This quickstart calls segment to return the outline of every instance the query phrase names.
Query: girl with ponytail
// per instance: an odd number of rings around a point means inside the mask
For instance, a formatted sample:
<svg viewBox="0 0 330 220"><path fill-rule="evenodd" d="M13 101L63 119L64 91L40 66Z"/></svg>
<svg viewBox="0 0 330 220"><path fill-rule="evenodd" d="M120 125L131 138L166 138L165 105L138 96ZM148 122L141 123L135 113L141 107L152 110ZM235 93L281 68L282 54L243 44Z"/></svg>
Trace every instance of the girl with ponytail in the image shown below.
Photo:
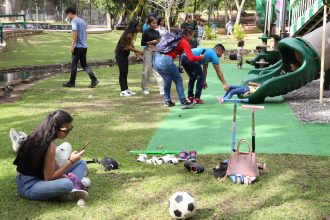
<svg viewBox="0 0 330 220"><path fill-rule="evenodd" d="M77 151L72 152L65 165L57 169L55 161L56 147L54 141L57 139L65 139L69 133L73 128L72 123L73 119L69 113L61 110L57 110L47 116L35 131L21 144L14 163L17 167L17 171L16 182L19 194L23 197L32 200L48 200L57 198L69 193L74 189L73 182L68 178L67 174L72 173L80 180L85 176L86 170L86 162L80 159L85 151L75 152Z"/></svg>

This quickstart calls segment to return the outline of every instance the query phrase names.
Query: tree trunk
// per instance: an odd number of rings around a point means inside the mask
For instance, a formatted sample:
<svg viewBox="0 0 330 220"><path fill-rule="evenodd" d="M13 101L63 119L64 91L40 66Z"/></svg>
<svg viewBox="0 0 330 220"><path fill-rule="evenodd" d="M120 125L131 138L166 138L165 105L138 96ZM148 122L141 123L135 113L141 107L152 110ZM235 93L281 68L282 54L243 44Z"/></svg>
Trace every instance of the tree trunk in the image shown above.
<svg viewBox="0 0 330 220"><path fill-rule="evenodd" d="M224 4L225 16L225 26L227 24L228 20L227 16L228 12L228 9L227 0L224 0Z"/></svg>
<svg viewBox="0 0 330 220"><path fill-rule="evenodd" d="M170 32L170 10L172 9L168 9L166 10L165 11L165 17L167 28L168 28L168 32Z"/></svg>
<svg viewBox="0 0 330 220"><path fill-rule="evenodd" d="M184 13L187 14L188 12L188 10L189 0L185 0L184 7Z"/></svg>
<svg viewBox="0 0 330 220"><path fill-rule="evenodd" d="M246 0L242 0L241 4L239 4L239 0L235 0L235 1L237 8L237 13L236 20L235 24L240 24L240 20L241 14L245 1Z"/></svg>
<svg viewBox="0 0 330 220"><path fill-rule="evenodd" d="M138 16L138 15L143 8L144 4L144 0L139 0L137 5L131 14L129 18L130 22L131 21L135 20Z"/></svg>

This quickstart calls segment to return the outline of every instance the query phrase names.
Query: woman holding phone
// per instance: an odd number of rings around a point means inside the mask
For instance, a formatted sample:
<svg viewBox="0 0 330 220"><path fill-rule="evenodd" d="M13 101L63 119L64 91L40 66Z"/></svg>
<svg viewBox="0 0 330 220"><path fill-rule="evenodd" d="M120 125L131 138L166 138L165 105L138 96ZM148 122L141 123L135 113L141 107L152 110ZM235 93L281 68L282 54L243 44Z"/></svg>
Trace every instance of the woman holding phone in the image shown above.
<svg viewBox="0 0 330 220"><path fill-rule="evenodd" d="M73 181L68 178L67 174L72 173L80 180L86 175L86 161L80 160L85 151L86 150L76 151L72 152L64 165L56 169L55 155L56 153L56 146L54 142L57 139L65 139L73 128L72 123L73 119L69 113L61 110L57 110L47 116L39 126L32 134L28 136L19 149L15 161L13 162L17 167L17 171L16 182L19 194L23 197L30 200L51 200L66 195L74 197L83 198L87 195L87 192L82 190L75 190Z"/></svg>

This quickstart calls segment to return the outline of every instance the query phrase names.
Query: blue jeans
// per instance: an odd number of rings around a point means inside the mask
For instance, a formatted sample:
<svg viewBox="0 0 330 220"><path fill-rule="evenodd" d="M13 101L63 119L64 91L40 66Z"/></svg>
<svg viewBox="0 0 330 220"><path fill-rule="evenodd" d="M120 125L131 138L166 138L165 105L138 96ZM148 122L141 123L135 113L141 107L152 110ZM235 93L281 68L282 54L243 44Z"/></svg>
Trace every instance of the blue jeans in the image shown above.
<svg viewBox="0 0 330 220"><path fill-rule="evenodd" d="M153 65L154 67L164 80L164 102L172 100L170 95L172 80L175 83L178 96L179 99L181 103L184 103L186 100L184 92L183 83L183 81L177 66L174 64L174 60L170 57L164 54L157 53L154 54L153 61Z"/></svg>
<svg viewBox="0 0 330 220"><path fill-rule="evenodd" d="M188 88L188 97L192 97L199 98L201 97L202 89L203 89L204 75L200 64L196 62L192 62L185 56L183 56L181 62L183 67L187 73L189 77ZM194 96L194 88L196 80L197 80L196 87L196 92Z"/></svg>
<svg viewBox="0 0 330 220"><path fill-rule="evenodd" d="M249 87L243 86L229 86L229 88L225 95L224 94L224 99L229 99L234 95L240 95L245 93L249 91Z"/></svg>
<svg viewBox="0 0 330 220"><path fill-rule="evenodd" d="M48 181L41 180L41 179L36 177L20 174L16 176L16 183L18 190L19 194L23 197L30 200L49 200L57 198L72 191L73 187L73 184L71 180L67 178L62 178L54 180ZM74 164L71 168L66 171L66 174L70 173L74 173L80 180L85 176L87 166L85 161L81 160Z"/></svg>

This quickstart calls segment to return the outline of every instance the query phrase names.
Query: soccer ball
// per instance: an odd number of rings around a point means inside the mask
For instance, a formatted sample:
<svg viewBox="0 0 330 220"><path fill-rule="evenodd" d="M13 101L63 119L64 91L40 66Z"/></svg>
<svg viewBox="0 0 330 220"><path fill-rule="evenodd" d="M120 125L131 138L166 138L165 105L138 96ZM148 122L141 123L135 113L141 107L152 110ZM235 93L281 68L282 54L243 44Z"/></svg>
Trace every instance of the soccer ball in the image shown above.
<svg viewBox="0 0 330 220"><path fill-rule="evenodd" d="M196 201L195 200L192 196L192 195L186 192L176 192L170 197L169 202L169 212L172 217L179 219L186 219L193 216L195 214L197 207Z"/></svg>

